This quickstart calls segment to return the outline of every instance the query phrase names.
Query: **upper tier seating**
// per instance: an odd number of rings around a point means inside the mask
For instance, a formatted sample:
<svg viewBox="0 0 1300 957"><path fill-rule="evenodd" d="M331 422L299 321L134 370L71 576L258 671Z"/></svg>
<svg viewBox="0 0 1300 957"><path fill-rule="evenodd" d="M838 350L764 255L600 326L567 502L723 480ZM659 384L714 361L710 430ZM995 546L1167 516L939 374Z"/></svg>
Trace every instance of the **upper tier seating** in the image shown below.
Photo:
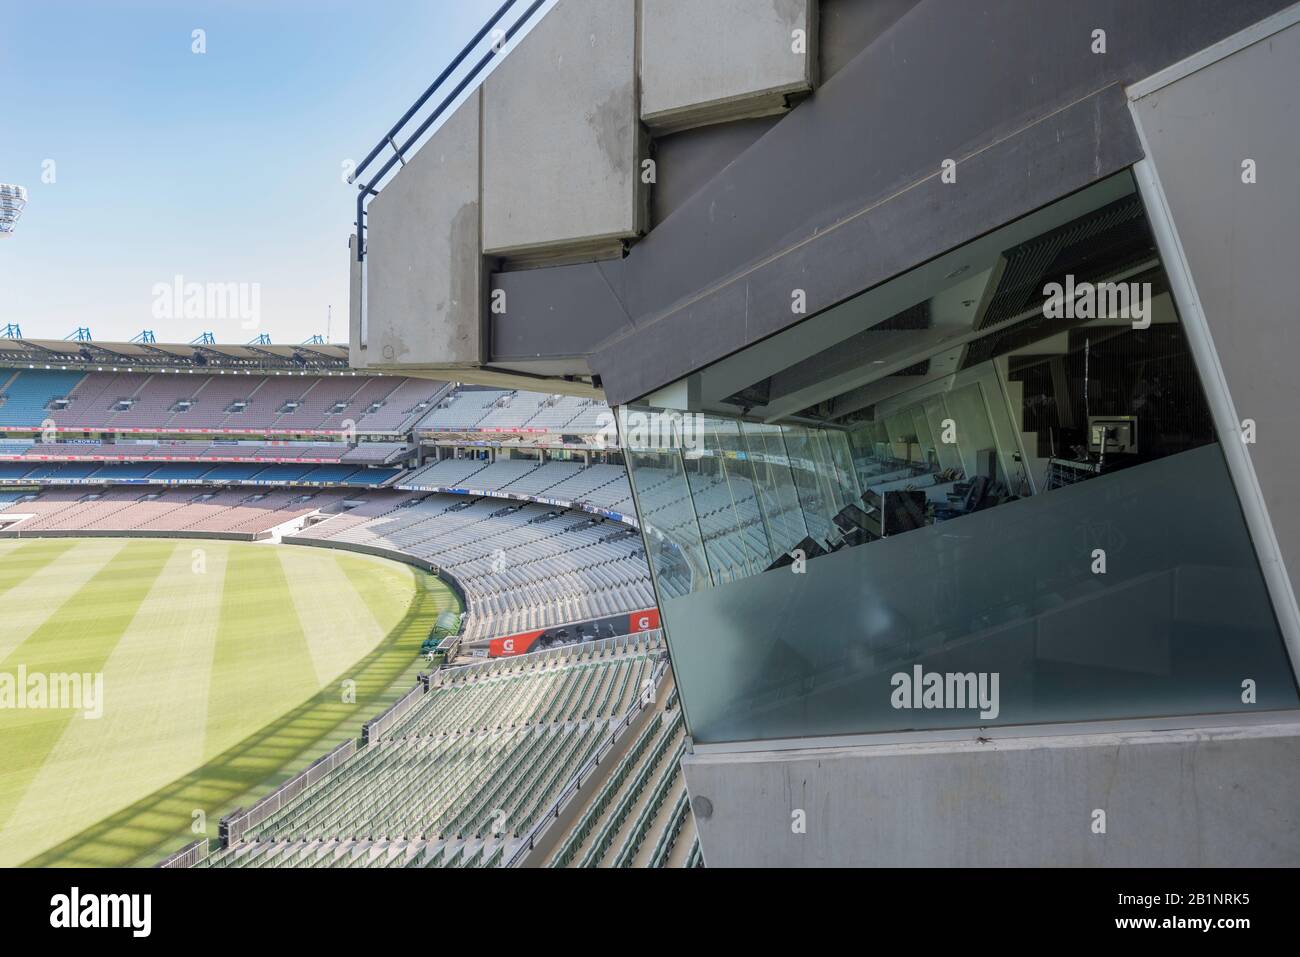
<svg viewBox="0 0 1300 957"><path fill-rule="evenodd" d="M0 425L40 428L44 422L57 418L57 412L49 407L55 400L68 397L83 377L83 373L39 370L20 371L12 379L8 378L9 370L0 370L0 379L9 379L6 384L0 387Z"/></svg>
<svg viewBox="0 0 1300 957"><path fill-rule="evenodd" d="M462 386L454 390L418 423L417 429L428 432L443 431L448 432L486 430L542 431L556 433L593 434L601 430L611 415L608 405L598 400L568 396L505 391Z"/></svg>
<svg viewBox="0 0 1300 957"><path fill-rule="evenodd" d="M495 407L476 426L481 429L513 429L522 428L539 413L543 403L550 397L534 393L514 392L503 397Z"/></svg>
<svg viewBox="0 0 1300 957"><path fill-rule="evenodd" d="M410 474L402 483L417 488L458 488L470 481L472 477L486 469L490 463L484 460L474 459L447 459L424 466Z"/></svg>
<svg viewBox="0 0 1300 957"><path fill-rule="evenodd" d="M350 427L361 433L403 433L413 426L447 388L446 383L398 377L220 373L69 372L49 370L23 370L15 374L0 368L0 425L38 428L47 420L64 430L150 430L200 429L223 430L345 430ZM56 400L66 400L66 408L50 408Z"/></svg>
<svg viewBox="0 0 1300 957"><path fill-rule="evenodd" d="M597 464L585 467L579 462L549 461L541 463L533 459L501 459L494 463L476 459L446 459L421 467L403 478L399 484L405 487L430 489L447 488L468 488L485 492L504 492L565 502L581 503L629 515L634 513L631 492L625 467L620 465Z"/></svg>
<svg viewBox="0 0 1300 957"><path fill-rule="evenodd" d="M446 431L469 430L477 428L480 422L490 414L496 404L511 393L499 390L467 390L462 388L455 391L425 416L418 425L420 429L434 431L439 430Z"/></svg>

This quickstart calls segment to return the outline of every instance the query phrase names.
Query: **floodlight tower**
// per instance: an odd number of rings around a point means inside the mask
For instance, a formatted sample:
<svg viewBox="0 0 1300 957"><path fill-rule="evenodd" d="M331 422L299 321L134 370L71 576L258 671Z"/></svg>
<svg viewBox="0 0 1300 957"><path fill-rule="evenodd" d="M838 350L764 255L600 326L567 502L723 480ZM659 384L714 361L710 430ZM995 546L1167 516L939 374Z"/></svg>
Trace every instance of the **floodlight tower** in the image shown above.
<svg viewBox="0 0 1300 957"><path fill-rule="evenodd" d="M27 203L27 192L25 188L17 185L0 183L0 237L5 237L13 233L17 221L20 217Z"/></svg>

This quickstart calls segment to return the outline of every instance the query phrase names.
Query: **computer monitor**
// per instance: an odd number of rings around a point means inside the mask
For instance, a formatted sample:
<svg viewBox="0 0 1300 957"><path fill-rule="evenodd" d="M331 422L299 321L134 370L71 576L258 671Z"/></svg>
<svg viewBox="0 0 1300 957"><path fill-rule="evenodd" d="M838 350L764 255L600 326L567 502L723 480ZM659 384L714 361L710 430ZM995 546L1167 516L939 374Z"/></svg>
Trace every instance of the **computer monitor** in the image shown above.
<svg viewBox="0 0 1300 957"><path fill-rule="evenodd" d="M1138 450L1138 425L1136 416L1090 416L1088 426L1088 451L1095 454L1136 454Z"/></svg>
<svg viewBox="0 0 1300 957"><path fill-rule="evenodd" d="M841 532L847 534L856 529L872 530L872 524L867 513L856 505L849 504L834 517L833 522Z"/></svg>

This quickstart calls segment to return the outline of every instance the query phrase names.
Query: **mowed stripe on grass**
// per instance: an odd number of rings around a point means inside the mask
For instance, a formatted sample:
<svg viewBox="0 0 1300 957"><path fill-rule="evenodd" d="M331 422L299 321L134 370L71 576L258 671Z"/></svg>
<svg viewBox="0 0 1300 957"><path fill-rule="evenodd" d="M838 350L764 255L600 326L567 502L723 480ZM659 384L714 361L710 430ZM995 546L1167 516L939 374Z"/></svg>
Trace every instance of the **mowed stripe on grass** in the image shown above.
<svg viewBox="0 0 1300 957"><path fill-rule="evenodd" d="M163 543L165 558L150 589L103 666L105 697L102 718L92 721L71 719L13 814L15 826L6 836L19 850L20 860L31 855L21 850L62 841L202 763L202 746L207 717L208 675L218 629L225 565L224 551L196 554L190 543ZM106 742L111 742L113 761L96 760ZM70 779L77 780L77 788L67 786Z"/></svg>
<svg viewBox="0 0 1300 957"><path fill-rule="evenodd" d="M54 615L121 549L123 542L110 540L93 540L80 547L61 539L58 548L46 549L43 541L29 542L4 562L4 577L13 583L0 598L0 666L35 631Z"/></svg>
<svg viewBox="0 0 1300 957"><path fill-rule="evenodd" d="M63 540L6 540L0 541L0 601L11 590L31 577L73 547L74 542ZM8 560L12 554L17 560Z"/></svg>
<svg viewBox="0 0 1300 957"><path fill-rule="evenodd" d="M46 617L37 627L23 635L28 621L13 608L15 587L4 599L3 632L10 653L0 661L0 671L16 674L23 665L29 674L102 673L106 661L162 567L164 553L153 542L146 548L124 548L121 542L94 542L65 553L66 562L59 562L81 583L63 603L45 602ZM32 827L10 818L36 774L40 771L71 721L87 721L78 713L70 710L6 709L0 712L0 740L4 741L3 762L0 766L0 866L16 863L30 850ZM47 567L28 583L51 570ZM11 628L12 620L19 620L17 628ZM108 755L99 755L91 760L102 760Z"/></svg>
<svg viewBox="0 0 1300 957"><path fill-rule="evenodd" d="M52 846L50 837L30 849L24 863L36 865L148 865L196 837L190 827L200 811L199 830L215 838L218 817L263 795L340 741L357 735L360 724L410 688L421 665L415 654L441 609L459 607L454 594L435 578L397 564L346 553L294 547L205 542L166 543L183 551L168 561L105 668L106 698L112 699L111 686L130 680L130 695L148 697L150 686L161 683L184 698L171 705L145 706L98 746L98 763L116 765L131 794L122 791L113 775L80 771L63 761L64 771L40 776L39 789L54 789L56 780L77 791L80 781L98 782L102 795L80 793L90 808L80 819L94 822ZM137 775L114 755L124 735L174 753L169 757L151 757L148 773ZM83 754L105 717L65 733L56 754ZM194 547L206 553L206 574L193 575L189 567ZM356 700L342 700L339 682L345 677L356 679ZM0 735L7 729L9 715L0 711ZM298 610L314 602L313 612L304 619ZM159 787L156 782L176 768L175 776ZM154 665L131 665L140 656ZM128 548L155 544L130 541ZM365 612L344 606L361 603ZM364 640L351 633L360 626ZM0 576L6 559L0 552Z"/></svg>
<svg viewBox="0 0 1300 957"><path fill-rule="evenodd" d="M291 602L287 600L289 588L275 546L254 546L231 551L227 559L218 637L212 661L206 730L203 752L205 759L219 754L318 690L306 635Z"/></svg>
<svg viewBox="0 0 1300 957"><path fill-rule="evenodd" d="M358 571L364 594L360 592L334 554L322 549L298 548L277 550L296 614L307 633L323 636L308 645L318 685L322 687L347 676L346 671L400 622L410 604L413 575L410 569L377 559L371 560L359 556L365 564L346 563Z"/></svg>

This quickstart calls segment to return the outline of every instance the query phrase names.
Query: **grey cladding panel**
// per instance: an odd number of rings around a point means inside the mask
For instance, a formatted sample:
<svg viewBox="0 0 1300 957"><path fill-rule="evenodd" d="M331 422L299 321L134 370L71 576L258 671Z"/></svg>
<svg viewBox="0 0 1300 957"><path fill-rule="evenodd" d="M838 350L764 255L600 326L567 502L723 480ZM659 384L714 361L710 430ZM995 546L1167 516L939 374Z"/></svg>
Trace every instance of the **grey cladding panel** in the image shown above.
<svg viewBox="0 0 1300 957"><path fill-rule="evenodd" d="M621 285L623 260L556 267L551 269L495 274L491 279L492 295L504 294L505 310L491 316L491 337L494 361L498 364L515 360L585 356L593 343L605 341L630 328L616 291ZM586 374L584 366L571 368L574 374ZM546 287L543 295L537 294L541 285Z"/></svg>
<svg viewBox="0 0 1300 957"><path fill-rule="evenodd" d="M945 185L934 175L910 189L730 281L726 281L597 351L592 366L602 375L611 404L642 396L676 377L706 365L793 324L791 293L795 288L807 291L809 314L815 313L1058 198L1119 170L1140 158L1140 148L1120 90L1112 87L1048 118L1021 136L1005 140L960 164L957 184ZM629 300L637 300L630 285L643 276L628 259Z"/></svg>
<svg viewBox="0 0 1300 957"><path fill-rule="evenodd" d="M1136 101L1136 112L1152 154L1236 411L1257 424L1257 442L1247 447L1295 590L1300 592L1300 502L1296 495L1300 450L1296 429L1300 374L1300 310L1297 306L1296 281L1300 273L1300 190L1297 186L1300 155L1300 25L1295 25ZM1254 160L1257 182L1244 184L1242 163Z"/></svg>

